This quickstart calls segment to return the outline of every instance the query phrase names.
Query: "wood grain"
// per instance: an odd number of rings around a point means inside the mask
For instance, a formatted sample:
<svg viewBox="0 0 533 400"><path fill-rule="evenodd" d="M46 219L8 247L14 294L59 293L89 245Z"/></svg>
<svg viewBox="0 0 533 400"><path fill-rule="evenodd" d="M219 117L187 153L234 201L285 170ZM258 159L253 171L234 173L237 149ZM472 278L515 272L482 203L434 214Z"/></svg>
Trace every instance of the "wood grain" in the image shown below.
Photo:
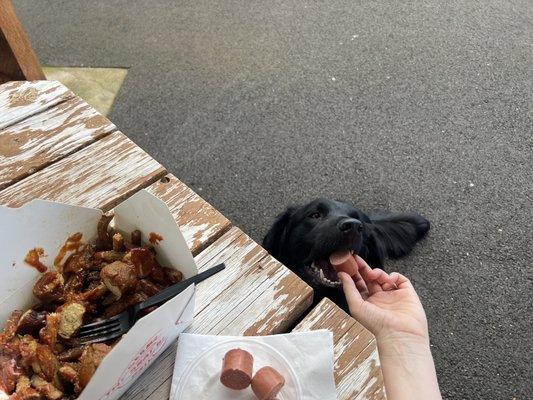
<svg viewBox="0 0 533 400"><path fill-rule="evenodd" d="M287 268L271 257L267 256L256 263L242 274L235 282L225 289L211 302L218 307L206 307L197 317L189 329L192 333L227 335L241 334L247 336L280 333L286 331L312 302L313 290Z"/></svg>
<svg viewBox="0 0 533 400"><path fill-rule="evenodd" d="M198 290L196 298L196 312L198 313L205 309L208 305L212 304L215 298L240 277L254 265L267 255L266 251L241 231L240 229L233 227L223 236L195 258L200 272L214 265L224 262L227 268L217 274L215 279L205 281L202 286L202 290Z"/></svg>
<svg viewBox="0 0 533 400"><path fill-rule="evenodd" d="M382 400L386 398L375 339L371 333L355 320L328 299L323 299L292 331L305 331L323 329L328 329L333 333L334 339L335 379L337 390L337 399L342 400L354 399L377 400Z"/></svg>
<svg viewBox="0 0 533 400"><path fill-rule="evenodd" d="M16 82L11 82L0 85L0 116L0 129L3 129L28 117L37 114L66 100L74 97L74 94L63 85L58 82L52 81L39 81L31 82L20 81Z"/></svg>
<svg viewBox="0 0 533 400"><path fill-rule="evenodd" d="M173 175L169 174L157 182L147 188L147 190L157 196L166 203L178 224L193 255L197 255L199 253L225 233L229 229L231 225L230 221L186 185L180 181Z"/></svg>
<svg viewBox="0 0 533 400"><path fill-rule="evenodd" d="M234 227L195 258L201 271L220 262L225 262L227 268L214 277L197 285L197 299L195 320L187 331L204 334L243 335L264 335L283 332L297 319L312 302L312 289L285 267L268 255L263 248L238 229ZM132 400L149 399L158 400L168 398L176 350L176 346L172 344L138 380L123 397Z"/></svg>
<svg viewBox="0 0 533 400"><path fill-rule="evenodd" d="M44 75L37 58L32 48L28 37L15 13L11 0L0 0L0 71L5 78L11 80L32 80L45 79Z"/></svg>
<svg viewBox="0 0 533 400"><path fill-rule="evenodd" d="M308 331L322 329L329 329L333 334L333 339L335 343L339 341L344 334L357 323L357 322L344 311L327 298L324 298L321 302L317 304L293 330L296 331Z"/></svg>
<svg viewBox="0 0 533 400"><path fill-rule="evenodd" d="M18 207L35 198L39 198L106 210L111 208L141 188L146 187L165 174L165 169L120 132L116 131L87 147L61 160L5 189L0 192L0 204L12 207Z"/></svg>
<svg viewBox="0 0 533 400"><path fill-rule="evenodd" d="M0 130L0 189L4 188L87 145L116 130L116 126L81 99L75 97L56 105L6 128Z"/></svg>

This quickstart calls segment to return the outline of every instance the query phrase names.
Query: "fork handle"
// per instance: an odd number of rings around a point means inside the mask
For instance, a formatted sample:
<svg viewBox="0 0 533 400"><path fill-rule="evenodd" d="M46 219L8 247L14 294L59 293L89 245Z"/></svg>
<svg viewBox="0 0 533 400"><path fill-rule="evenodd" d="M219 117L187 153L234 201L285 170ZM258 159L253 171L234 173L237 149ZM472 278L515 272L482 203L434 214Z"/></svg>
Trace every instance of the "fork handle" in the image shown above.
<svg viewBox="0 0 533 400"><path fill-rule="evenodd" d="M205 271L166 288L137 305L136 309L137 313L141 312L151 307L158 306L164 303L182 292L193 283L196 284L210 277L225 268L225 264L223 263L210 268Z"/></svg>

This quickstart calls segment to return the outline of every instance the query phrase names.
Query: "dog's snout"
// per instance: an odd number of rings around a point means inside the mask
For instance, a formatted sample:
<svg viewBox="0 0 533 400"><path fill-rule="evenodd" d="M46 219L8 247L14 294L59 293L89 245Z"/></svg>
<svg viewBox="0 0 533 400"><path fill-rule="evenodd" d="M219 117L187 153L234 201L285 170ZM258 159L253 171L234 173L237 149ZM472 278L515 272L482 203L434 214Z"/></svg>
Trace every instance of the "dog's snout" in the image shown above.
<svg viewBox="0 0 533 400"><path fill-rule="evenodd" d="M344 219L340 221L339 220L338 226L339 230L344 233L353 232L359 232L359 233L363 231L363 225L359 220L351 218L347 219Z"/></svg>

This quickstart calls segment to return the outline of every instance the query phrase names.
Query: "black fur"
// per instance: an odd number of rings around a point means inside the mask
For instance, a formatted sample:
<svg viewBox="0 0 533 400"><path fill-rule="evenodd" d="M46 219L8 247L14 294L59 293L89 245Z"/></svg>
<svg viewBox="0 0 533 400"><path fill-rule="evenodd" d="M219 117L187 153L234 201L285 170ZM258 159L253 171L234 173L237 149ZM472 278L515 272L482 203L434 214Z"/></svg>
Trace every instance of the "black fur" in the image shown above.
<svg viewBox="0 0 533 400"><path fill-rule="evenodd" d="M324 297L328 297L347 310L347 307L341 289L325 286L309 273L308 266L315 261L328 258L333 251L348 249L353 250L369 263L372 268L383 268L385 258L399 258L408 254L430 229L429 221L417 213L398 213L384 212L368 215L347 203L326 199L318 199L303 206L292 206L280 214L263 240L263 246L276 258L290 268L315 289L315 303Z"/></svg>

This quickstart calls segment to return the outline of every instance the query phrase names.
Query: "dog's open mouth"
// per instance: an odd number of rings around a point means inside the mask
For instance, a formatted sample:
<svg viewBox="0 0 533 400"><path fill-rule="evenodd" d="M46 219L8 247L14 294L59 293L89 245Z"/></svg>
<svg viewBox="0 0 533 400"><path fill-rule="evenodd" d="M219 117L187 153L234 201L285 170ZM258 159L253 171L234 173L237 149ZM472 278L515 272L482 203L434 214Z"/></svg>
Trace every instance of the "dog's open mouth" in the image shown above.
<svg viewBox="0 0 533 400"><path fill-rule="evenodd" d="M329 257L327 258L320 258L316 260L309 266L305 267L306 273L312 277L318 284L328 287L333 288L337 288L341 287L341 283L338 277L337 272L330 262ZM351 253L355 256L356 252L352 250Z"/></svg>

